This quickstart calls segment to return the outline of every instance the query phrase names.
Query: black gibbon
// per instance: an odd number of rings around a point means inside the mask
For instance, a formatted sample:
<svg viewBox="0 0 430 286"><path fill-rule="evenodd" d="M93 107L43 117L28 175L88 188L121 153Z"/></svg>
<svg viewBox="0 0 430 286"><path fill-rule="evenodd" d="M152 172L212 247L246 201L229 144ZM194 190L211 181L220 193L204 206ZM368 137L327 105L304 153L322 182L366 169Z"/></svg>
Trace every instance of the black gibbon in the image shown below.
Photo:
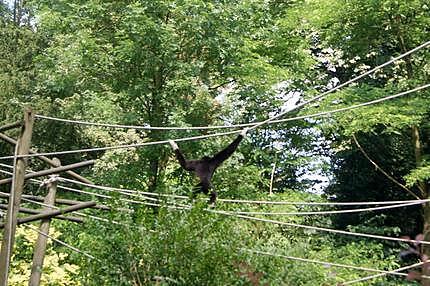
<svg viewBox="0 0 430 286"><path fill-rule="evenodd" d="M198 177L200 181L195 187L193 192L193 196L200 192L206 194L208 194L211 189L210 196L210 203L215 203L217 196L217 192L212 190L211 180L214 173L217 168L227 159L232 155L237 148L239 144L246 135L248 129L244 128L234 141L230 143L227 147L211 157L205 156L201 159L197 160L186 160L183 155L178 146L173 140L168 140L175 153L177 159L182 168L188 171L194 172L194 174Z"/></svg>

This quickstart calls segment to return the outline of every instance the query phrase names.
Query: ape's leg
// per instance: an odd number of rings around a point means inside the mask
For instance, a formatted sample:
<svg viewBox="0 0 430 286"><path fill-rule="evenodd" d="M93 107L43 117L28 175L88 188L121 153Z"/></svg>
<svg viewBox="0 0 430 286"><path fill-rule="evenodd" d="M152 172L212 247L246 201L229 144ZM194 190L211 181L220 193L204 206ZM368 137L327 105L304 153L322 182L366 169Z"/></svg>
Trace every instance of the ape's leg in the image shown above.
<svg viewBox="0 0 430 286"><path fill-rule="evenodd" d="M199 193L209 194L209 192L212 188L213 187L209 184L205 183L199 183L198 186L197 184L193 190L192 196L193 200L198 194ZM214 204L216 202L217 194L218 193L213 190L210 193L210 198L209 202L212 204Z"/></svg>
<svg viewBox="0 0 430 286"><path fill-rule="evenodd" d="M208 188L206 188L205 184L200 183L193 187L191 198L193 199L196 198L199 193L209 194L208 193Z"/></svg>
<svg viewBox="0 0 430 286"><path fill-rule="evenodd" d="M209 199L210 204L215 204L216 202L217 196L217 192L213 190L212 190L210 194L210 201Z"/></svg>

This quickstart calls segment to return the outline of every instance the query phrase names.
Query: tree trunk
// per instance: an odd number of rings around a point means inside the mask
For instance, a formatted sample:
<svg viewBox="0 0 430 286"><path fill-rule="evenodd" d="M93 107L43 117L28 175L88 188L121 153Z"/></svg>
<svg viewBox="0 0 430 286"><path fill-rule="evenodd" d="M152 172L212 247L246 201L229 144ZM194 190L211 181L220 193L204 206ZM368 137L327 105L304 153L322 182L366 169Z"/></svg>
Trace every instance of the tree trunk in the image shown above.
<svg viewBox="0 0 430 286"><path fill-rule="evenodd" d="M419 167L422 162L422 144L420 138L419 130L417 126L412 126L412 140L414 151L416 166ZM430 203L427 202L423 207L423 223L424 221L423 229L424 241L430 241ZM428 187L425 182L419 182L417 183L423 198L429 198ZM430 245L422 245L422 254L424 259L426 260L430 258ZM423 265L422 270L422 275L430 276L430 264L428 263ZM430 286L430 279L424 279L420 282L422 286Z"/></svg>
<svg viewBox="0 0 430 286"><path fill-rule="evenodd" d="M428 201L423 207L424 224L423 229L424 241L430 241L430 204ZM430 246L428 245L422 245L422 256L423 260L426 260L430 258ZM422 275L430 276L430 263L427 263L423 265L422 270ZM422 286L430 286L430 279L423 279L421 283Z"/></svg>

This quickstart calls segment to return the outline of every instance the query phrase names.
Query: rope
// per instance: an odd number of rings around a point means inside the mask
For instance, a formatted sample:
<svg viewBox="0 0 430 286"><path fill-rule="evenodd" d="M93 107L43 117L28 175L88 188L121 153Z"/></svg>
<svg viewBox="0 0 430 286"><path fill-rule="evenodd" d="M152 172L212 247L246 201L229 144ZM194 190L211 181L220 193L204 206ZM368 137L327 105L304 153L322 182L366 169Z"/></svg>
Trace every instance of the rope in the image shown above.
<svg viewBox="0 0 430 286"><path fill-rule="evenodd" d="M90 148L75 150L62 151L54 152L38 153L34 153L26 155L19 155L18 158L25 157L51 156L56 156L60 155L81 153L88 152L103 151L119 149L127 149L145 146L149 146L163 144L167 144L170 140L163 140L159 141L154 141L150 142L121 145L102 147ZM221 133L210 134L183 138L173 139L178 142L184 141L188 141L204 139L213 137L222 136L238 133L242 131L232 131ZM0 160L9 159L13 159L13 156L7 156L3 157L0 157Z"/></svg>
<svg viewBox="0 0 430 286"><path fill-rule="evenodd" d="M155 201L159 201L158 199L150 197L144 196L143 193L133 192L135 193L127 192L118 189L114 190L113 188L99 186L91 184L83 183L82 185L92 188L110 192L116 192L130 197L139 198L147 200ZM59 177L59 180L64 182L77 183L78 181L61 177Z"/></svg>
<svg viewBox="0 0 430 286"><path fill-rule="evenodd" d="M402 184L392 176L390 175L375 162L370 157L358 141L355 135L353 134L352 136L355 143L361 152L370 163L385 176L391 181L404 190L417 199L421 198L415 194L408 188L404 185Z"/></svg>
<svg viewBox="0 0 430 286"><path fill-rule="evenodd" d="M360 212L381 210L388 209L397 208L409 206L426 203L430 201L430 199L426 199L427 200L406 201L406 203L388 205L388 206L368 208L354 209L345 210L325 211L303 212L281 212L277 213L269 212L232 212L226 211L232 214L257 215L325 215L329 214L350 213ZM61 178L58 179L79 184L85 185L96 188L113 191L116 190L125 190L125 189L114 188L101 186L97 185L88 184L73 180L59 177ZM191 207L187 205L177 204L175 206L186 208ZM136 203L142 204L142 201L133 201ZM184 196L178 196L181 198L189 198ZM121 194L130 195L124 192L121 192ZM157 195L161 195L170 196L165 194L155 194ZM131 192L137 192L139 191L127 190ZM141 192L143 193L152 194L156 193ZM151 199L160 202L158 199L154 199L150 198ZM159 206L158 204L153 206Z"/></svg>
<svg viewBox="0 0 430 286"><path fill-rule="evenodd" d="M90 195L101 198L106 199L114 199L114 197L106 195L99 194L76 189L68 187L58 185L57 188L75 192L83 194ZM119 200L130 203L140 204L142 202L138 201L132 200L127 199L119 198ZM30 179L30 182L33 183L41 185L42 181L34 179ZM0 173L10 174L12 173L2 170L0 170Z"/></svg>
<svg viewBox="0 0 430 286"><path fill-rule="evenodd" d="M349 206L372 205L409 204L416 204L425 203L430 201L430 199L412 200L385 201L367 202L302 202L280 201L245 200L223 199L217 199L217 201L227 203L237 203L279 205L296 205L319 206ZM143 195L152 196L168 197L182 199L189 199L189 196L184 196L172 194L164 194L133 190L99 185L86 183L71 179L60 177L60 180L92 188L104 190L119 191L126 193L143 194ZM81 192L92 195L92 194L97 195L96 194L75 189L59 186L57 187L61 188L74 191ZM1 164L0 165L11 169L11 165ZM0 170L0 172L11 174L7 172ZM107 196L103 196L107 198L111 198L113 197Z"/></svg>
<svg viewBox="0 0 430 286"><path fill-rule="evenodd" d="M430 245L430 241L423 241L415 240L400 238L390 237L386 236L369 234L353 232L339 230L319 227L304 225L273 220L254 217L242 215L237 215L222 211L218 211L207 209L208 212L241 218L251 220L270 223L275 224L288 226L300 228L320 231L332 233L341 234L360 237L364 237L385 240L403 242L421 244Z"/></svg>
<svg viewBox="0 0 430 286"><path fill-rule="evenodd" d="M407 276L407 274L387 271L370 268L350 265L341 264L337 263L325 262L317 260L312 259L308 259L296 257L277 254L272 253L263 251L248 249L240 249L242 250L253 253L263 255L275 257L278 257L301 262L318 264L326 266L337 267L349 269L359 270L364 271L375 272L394 275L403 276Z"/></svg>
<svg viewBox="0 0 430 286"><path fill-rule="evenodd" d="M384 276L388 274L393 274L401 271L406 270L423 265L424 263L428 263L430 261L428 260L425 262L421 262L413 264L408 266L402 267L392 271L390 271L387 273L383 273L369 276L354 280L346 282L341 283L340 285L342 286L354 284L356 283L365 281L380 277ZM424 276L424 278L429 278L426 276Z"/></svg>
<svg viewBox="0 0 430 286"><path fill-rule="evenodd" d="M139 194L153 196L165 197L169 197L181 199L190 199L188 198L190 197L171 194L151 193L152 192L139 191L127 189L112 187L105 186L93 184L90 184L71 179L65 178L61 178L62 181L68 182L88 187L102 190L113 191L117 191L123 194ZM156 199L147 197L143 197L153 200L158 200Z"/></svg>
<svg viewBox="0 0 430 286"><path fill-rule="evenodd" d="M308 104L312 102L322 98L331 93L360 79L368 75L373 73L378 70L404 57L430 45L430 41L428 41L423 44L415 48L396 57L376 67L337 86L310 99L287 110L265 120L249 128L251 130L259 127L292 111L299 109Z"/></svg>
<svg viewBox="0 0 430 286"><path fill-rule="evenodd" d="M375 205L400 205L402 204L409 205L425 203L430 201L430 199L412 200L384 201L360 202L303 202L281 201L246 200L222 199L217 199L217 202L229 203L250 204L282 205L292 205L315 206L352 206ZM109 189L114 191L118 191L141 194L152 196L167 197L182 199L189 199L189 197L172 194L164 194L139 191L118 188L85 183L71 179L61 178L64 181L97 189L105 190ZM94 196L106 199L114 199L114 197L76 189L59 185L58 188L75 192ZM131 203L140 204L140 201L131 200L119 198L119 200ZM0 163L0 166L10 168L14 168L9 165L3 164ZM31 179L30 182L41 183L39 180ZM2 170L0 170L1 173L12 174L12 173ZM279 213L287 215L293 215L293 213ZM254 213L257 214L266 214L264 213ZM144 199L148 197L140 197ZM253 213L245 213L249 215Z"/></svg>
<svg viewBox="0 0 430 286"><path fill-rule="evenodd" d="M392 201L387 201L365 202L302 202L280 201L270 201L248 200L244 200L222 199L218 200L227 203L238 203L257 204L280 205L293 205L316 206L349 206L372 205L379 205L400 204L414 202L419 203L425 203L429 201L429 199L423 200L414 200Z"/></svg>
<svg viewBox="0 0 430 286"><path fill-rule="evenodd" d="M54 156L79 153L101 151L120 149L126 149L154 145L165 144L169 142L169 140L163 140L157 141L122 145L90 148L74 150L30 154L24 155L19 155L18 158L26 157L49 156ZM301 116L293 118L289 118L287 121L302 119L331 114L337 112L343 111L376 103L402 96L430 87L430 83L429 84L404 92L383 98L354 106L342 108L336 110ZM188 137L173 139L173 140L178 142L204 139L213 137L224 136L242 132L239 130L232 131ZM292 109L279 114L271 118L275 119L308 103L312 102L314 100L310 100L299 105ZM271 122L273 119L268 119L255 125L251 124L249 130L254 129L264 124ZM5 156L0 158L0 160L12 159L14 156Z"/></svg>
<svg viewBox="0 0 430 286"><path fill-rule="evenodd" d="M179 126L164 127L158 126L158 127L147 125L143 126L135 125L127 125L91 122L78 120L74 120L54 117L41 115L35 115L36 118L68 123L70 123L91 126L115 128L145 130L197 130L220 129L230 129L248 127L265 123L269 124L280 123L294 120L307 118L317 116L325 115L373 104L405 95L418 90L428 87L428 84L420 88L384 98L348 107L325 112L318 113L306 116L302 116L278 120L274 119L257 122L240 124L230 125L200 126L177 127ZM357 77L313 98L308 101L301 104L290 110L284 112L275 117L280 117L285 114L303 106L345 86L353 82L362 77L374 72L380 68L377 67L362 75L361 77ZM430 42L426 42L428 46ZM250 129L256 128L255 126ZM394 61L398 59L397 57Z"/></svg>
<svg viewBox="0 0 430 286"><path fill-rule="evenodd" d="M318 215L341 214L348 213L363 212L380 210L397 208L409 206L420 204L423 204L423 202L411 202L411 203L391 205L387 206L379 207L368 208L354 209L343 210L327 211L322 211L300 212L252 212L240 211L236 212L232 211L226 211L232 214L251 215L269 215L273 216L284 215L286 216L291 215Z"/></svg>
<svg viewBox="0 0 430 286"><path fill-rule="evenodd" d="M75 252L83 255L93 260L98 260L96 261L102 262L102 261L89 254L85 252L58 239L53 237L46 233L42 232L35 227L34 226L25 224L24 226L46 237L66 247Z"/></svg>

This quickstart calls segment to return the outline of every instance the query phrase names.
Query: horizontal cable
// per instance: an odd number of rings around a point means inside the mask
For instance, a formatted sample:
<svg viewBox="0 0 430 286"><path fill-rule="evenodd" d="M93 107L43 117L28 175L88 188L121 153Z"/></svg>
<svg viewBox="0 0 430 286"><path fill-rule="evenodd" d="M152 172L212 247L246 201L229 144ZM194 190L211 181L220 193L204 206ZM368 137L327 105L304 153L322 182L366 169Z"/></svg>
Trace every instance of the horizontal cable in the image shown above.
<svg viewBox="0 0 430 286"><path fill-rule="evenodd" d="M158 199L151 197L146 196L142 193L137 192L133 193L127 192L121 190L117 190L112 188L103 187L95 187L96 185L91 184L83 183L84 186L109 192L114 192L118 194L127 195L125 196L136 198L148 200L153 201L158 201ZM74 183L78 182L78 181L61 177L59 177L58 180L61 181L65 182Z"/></svg>
<svg viewBox="0 0 430 286"><path fill-rule="evenodd" d="M302 215L325 214L345 213L377 210L401 207L425 203L430 201L430 199L414 200L385 201L369 202L302 202L280 201L270 201L248 200L217 199L218 202L232 203L263 204L274 205L297 205L320 206L349 206L372 205L396 205L394 206L346 210L327 211L315 212L281 212L277 213L269 212L231 212L235 214L258 215ZM122 194L126 195L131 194L138 194L150 196L159 196L183 199L189 199L189 197L172 194L164 194L139 191L128 189L118 188L85 183L76 180L60 177L59 180L97 189L109 191L118 191ZM113 197L66 187L58 185L58 188L74 191L90 195L100 196L104 198L112 199ZM159 201L156 199L144 196L138 197L140 198ZM10 168L14 168L9 165L0 163L0 166ZM127 202L140 203L140 201L134 201L126 200ZM0 170L1 173L12 174L9 172ZM34 182L41 183L41 181L33 180Z"/></svg>
<svg viewBox="0 0 430 286"><path fill-rule="evenodd" d="M372 205L389 205L394 204L413 203L411 202L420 203L424 203L430 201L430 199L420 200L410 200L388 201L381 201L359 202L304 202L282 201L273 201L251 200L245 200L223 199L218 200L227 203L261 204L262 205L294 205L317 206L349 206Z"/></svg>
<svg viewBox="0 0 430 286"><path fill-rule="evenodd" d="M357 270L372 272L375 272L394 275L403 276L407 276L407 274L387 271L370 268L350 265L341 264L337 263L327 262L311 259L302 258L277 254L272 253L258 250L248 249L241 249L241 250L252 253L269 256L283 258L290 260L303 262L307 263L318 264L326 266L336 267Z"/></svg>
<svg viewBox="0 0 430 286"><path fill-rule="evenodd" d="M59 185L58 184L57 188L70 191L84 194L106 199L118 199L108 195L104 195L92 192L89 192ZM119 193L131 197L159 202L161 200L154 198L140 195L139 192L131 193L123 192ZM112 192L117 191L112 188L104 187L90 184L82 183L82 185L87 186L94 189L98 189ZM141 201L119 198L119 200L130 203L141 204ZM58 180L75 183L81 183L81 182L61 177L57 177ZM30 182L40 184L44 182L36 179L30 179ZM5 164L0 164L0 166L9 168L13 168L12 166ZM0 173L4 173L9 175L13 174L11 173L0 169Z"/></svg>
<svg viewBox="0 0 430 286"><path fill-rule="evenodd" d="M389 274L393 274L402 271L410 269L421 266L422 265L429 262L429 260L426 260L428 261L416 263L408 266L402 267L392 271L389 271L389 273L385 273L377 274L369 276L354 280L346 282L341 283L340 286L350 285L353 284L369 280L384 276L388 275ZM429 278L426 276L422 276L422 278Z"/></svg>
<svg viewBox="0 0 430 286"><path fill-rule="evenodd" d="M163 144L167 144L170 140L163 140L157 141L122 145L90 148L74 150L52 152L40 153L36 153L16 156L19 158L29 157L44 156L49 156L70 154L90 152L111 150L120 149L127 149L146 146L156 145ZM238 130L219 133L189 137L179 138L172 140L179 142L186 141L190 141L203 139L234 134L241 132L239 129ZM372 103L369 102L358 105L355 108L372 104L405 95L430 87L430 84L429 84L404 92L384 98L372 101ZM336 110L324 112L292 118L286 119L285 121L295 120L320 116L342 111L344 111L354 108L352 107L347 107ZM6 156L0 157L0 161L1 160L11 159L15 157L12 156ZM261 123L254 125L249 129L255 128L258 125L260 127Z"/></svg>
<svg viewBox="0 0 430 286"><path fill-rule="evenodd" d="M121 188L112 187L86 183L71 179L65 178L61 178L60 180L92 188L96 189L112 191L116 191L121 193L124 194L140 194L149 196L168 197L182 199L189 199L189 197L187 196L183 196L172 194L153 193L151 192L139 191ZM150 198L154 201L156 199Z"/></svg>
<svg viewBox="0 0 430 286"><path fill-rule="evenodd" d="M141 226L137 226L120 222L114 220L103 218L102 218L98 216L91 215L79 212L75 212L75 214L80 216L107 223L111 223L116 225L120 225L120 226L132 228L150 232L156 232L154 230L146 229L146 228Z"/></svg>
<svg viewBox="0 0 430 286"><path fill-rule="evenodd" d="M207 126L191 127L152 127L144 126L126 125L122 125L102 123L98 123L74 120L65 119L47 116L39 115L35 115L35 117L57 121L62 122L79 124L92 126L116 128L131 129L166 130L188 130L221 129L230 129L248 127L254 125L259 122L231 125ZM282 123L292 121L328 115L335 113L341 112L358 108L379 103L385 101L404 96L417 91L428 88L430 84L427 84L410 90L393 95L351 106L328 111L321 112L307 115L300 116L277 120L270 121L268 124Z"/></svg>
<svg viewBox="0 0 430 286"><path fill-rule="evenodd" d="M102 186L93 184L89 184L78 181L61 177L58 179L60 180L71 183L82 185L91 188L103 190L112 192L116 192L123 195L139 198L156 202L163 202L159 199L145 196L142 195L155 195L158 197L171 197L183 199L189 199L189 197L183 196L154 193L125 189L110 187ZM184 205L175 203L175 206L184 207L189 207L188 205Z"/></svg>
<svg viewBox="0 0 430 286"><path fill-rule="evenodd" d="M391 204L387 206L377 207L371 208L353 209L345 210L325 211L303 212L280 212L276 213L272 212L251 212L229 211L225 211L234 214L257 215L321 215L330 214L349 213L371 211L389 209L395 208L404 207L425 203L430 201L430 198L425 200L420 200L408 201L398 204ZM74 183L104 190L108 189L112 191L117 190L134 192L139 194L139 191L127 190L126 189L114 188L85 183L70 179L61 178L59 179L68 182L72 182ZM152 193L146 192L141 192L143 193L151 195L155 194L159 195L170 196L165 194ZM176 206L183 207L189 207L188 205L176 204ZM182 199L184 198L189 199L185 196L178 196ZM125 194L125 192L121 192L121 194ZM178 197L177 195L173 195L174 197ZM218 199L221 201L223 199Z"/></svg>
<svg viewBox="0 0 430 286"><path fill-rule="evenodd" d="M404 207L426 203L421 201L416 202L412 202L403 204L398 204L385 206L368 208L352 209L343 210L325 211L320 211L298 212L258 212L236 211L226 211L232 214L255 215L277 216L284 215L286 216L291 215L320 215L341 214L350 213L363 212L381 210L397 208ZM430 201L428 198L426 202Z"/></svg>
<svg viewBox="0 0 430 286"><path fill-rule="evenodd" d="M423 241L400 238L391 237L379 235L370 234L354 232L345 231L334 229L304 225L273 220L249 216L232 214L224 211L219 211L207 209L208 212L219 214L256 221L288 226L293 227L313 230L327 232L331 233L342 234L351 236L364 237L384 240L393 241L412 243L423 244L430 245L430 241Z"/></svg>
<svg viewBox="0 0 430 286"><path fill-rule="evenodd" d="M53 152L39 153L35 153L24 155L18 155L17 158L35 157L42 156L49 156L70 154L83 153L88 152L103 151L121 149L127 149L146 146L150 146L162 144L167 144L170 140L163 140L159 141L154 141L150 142L121 145L103 147L89 148L84 149L63 151ZM210 134L206 135L202 135L190 137L173 139L178 142L185 141L189 141L209 138L214 137L223 136L242 132L239 130L235 130L237 131L232 131L221 133ZM15 156L6 156L4 157L0 157L0 160L9 159L13 159Z"/></svg>
<svg viewBox="0 0 430 286"><path fill-rule="evenodd" d="M216 202L231 203L248 204L271 205L293 205L316 206L351 206L374 205L402 205L400 204L411 205L425 203L430 201L430 199L414 200L383 201L357 202L304 202L282 201L245 200L223 199L219 198ZM74 180L60 177L64 181L96 189L117 191L121 191L124 193L131 193L147 195L147 196L168 197L182 199L189 199L189 196L184 196L172 194L165 194L155 193L119 188L104 186L93 184L89 184ZM94 196L109 199L113 199L112 196L103 195L91 192L88 192L64 186L58 185L58 188ZM123 199L119 197L119 200L132 203L140 204L140 201ZM254 213L248 212L248 213L243 212L238 214L267 214L262 212ZM291 212L289 213L279 213L281 216L282 214L289 215L296 215L296 213ZM13 168L12 166L0 163L0 165L9 168ZM42 183L42 181L32 179L33 182ZM9 172L0 170L1 173L12 174ZM275 214L274 212L269 214Z"/></svg>
<svg viewBox="0 0 430 286"><path fill-rule="evenodd" d="M366 202L303 202L281 201L273 201L251 200L245 200L223 199L221 198L216 201L227 203L242 203L253 204L294 205L324 206L348 206L371 205L381 205L404 204L416 204L425 203L430 201L430 199L416 200L408 200L388 201ZM104 190L109 190L120 191L124 193L130 192L128 193L141 194L151 196L166 197L182 199L189 199L189 196L184 196L173 194L169 194L155 193L114 187L91 184L86 183L71 179L60 177L60 180L92 188Z"/></svg>
<svg viewBox="0 0 430 286"><path fill-rule="evenodd" d="M79 193L90 195L95 195L93 196L109 199L118 199L111 196L98 194L97 193L87 192L73 188L65 187L58 185L57 188L63 189ZM117 198L121 201L142 205L151 206L164 206L164 204L150 203L145 202L136 200L132 200L120 198ZM86 185L89 185L89 187L103 189L109 189L114 190L119 188L111 188L88 184L77 181L71 180L75 183ZM179 204L174 205L169 205L168 208L188 209L191 206ZM49 206L42 203L38 202L28 199L22 199L44 206ZM35 179L31 179L30 182L39 184L43 182ZM156 202L163 202L158 199L148 198ZM11 173L0 169L1 174L2 173L10 174ZM145 199L149 197L137 197ZM124 195L129 195L128 193ZM64 179L66 178L61 178ZM161 195L163 194L158 194ZM184 197L187 198L189 197Z"/></svg>

